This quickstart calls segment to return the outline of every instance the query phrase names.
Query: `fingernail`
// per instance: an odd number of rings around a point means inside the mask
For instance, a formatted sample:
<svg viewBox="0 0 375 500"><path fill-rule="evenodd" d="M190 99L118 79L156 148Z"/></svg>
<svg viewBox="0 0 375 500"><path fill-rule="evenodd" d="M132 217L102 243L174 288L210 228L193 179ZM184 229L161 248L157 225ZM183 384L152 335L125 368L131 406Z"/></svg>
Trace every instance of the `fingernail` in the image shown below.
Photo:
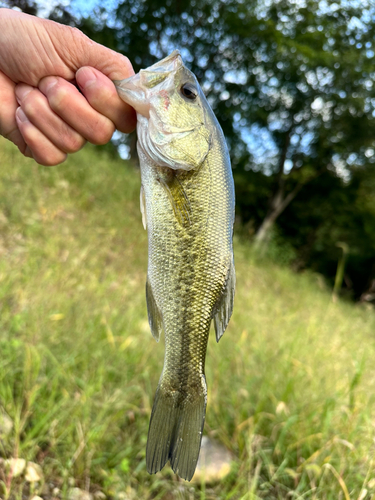
<svg viewBox="0 0 375 500"><path fill-rule="evenodd" d="M21 107L18 107L16 111L16 118L19 120L24 123L25 122L29 121L27 117Z"/></svg>
<svg viewBox="0 0 375 500"><path fill-rule="evenodd" d="M97 77L94 71L89 68L85 68L78 71L80 71L79 77L77 82L81 89L86 89L88 88L97 82Z"/></svg>
<svg viewBox="0 0 375 500"><path fill-rule="evenodd" d="M58 82L58 79L55 77L46 77L40 82L39 87L39 89L45 94L49 92Z"/></svg>
<svg viewBox="0 0 375 500"><path fill-rule="evenodd" d="M22 104L21 103L32 90L32 87L25 85L21 84L17 84L15 88L15 93L18 104Z"/></svg>

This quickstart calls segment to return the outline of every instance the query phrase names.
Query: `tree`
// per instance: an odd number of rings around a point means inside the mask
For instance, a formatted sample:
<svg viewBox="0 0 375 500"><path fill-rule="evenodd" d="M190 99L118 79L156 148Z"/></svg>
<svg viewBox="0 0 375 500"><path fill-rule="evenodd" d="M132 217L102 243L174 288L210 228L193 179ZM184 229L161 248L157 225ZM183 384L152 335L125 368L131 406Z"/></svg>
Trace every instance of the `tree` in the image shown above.
<svg viewBox="0 0 375 500"><path fill-rule="evenodd" d="M127 54L133 62L136 70L147 66L179 47L185 60L198 77L221 124L229 144L234 169L242 169L243 175L237 178L246 178L246 172L259 171L271 179L272 188L268 200L268 208L256 231L255 240L259 245L266 241L274 223L307 184L329 170L340 176L348 174L344 164L360 165L369 164L369 151L374 147L373 134L375 127L373 89L374 73L373 68L375 7L369 2L318 2L311 0L296 2L291 0L269 1L260 0L228 1L199 0L182 4L178 1L142 0L128 0L119 4L114 19L102 9L96 19L82 20L79 26L91 36ZM259 156L256 145L260 142L264 153Z"/></svg>
<svg viewBox="0 0 375 500"><path fill-rule="evenodd" d="M334 170L339 176L349 172L341 171L348 160L360 166L367 162L366 151L373 146L374 109L371 97L373 74L371 66L374 26L358 8L330 3L323 4L312 1L302 7L298 7L291 2L279 2L269 10L269 21L277 37L267 42L262 58L260 76L268 75L266 84L260 87L262 96L257 106L266 108L267 114L266 120L258 119L258 124L268 130L276 147L276 156L273 166L274 188L269 203L269 210L256 234L255 240L258 245L266 240L271 226L307 183L328 170Z"/></svg>
<svg viewBox="0 0 375 500"><path fill-rule="evenodd" d="M181 4L178 0L127 0L119 3L114 13L100 7L87 19L78 19L69 7L57 6L51 14L52 19L79 27L93 39L127 55L133 63L136 71L150 65L176 48L180 49L187 64L196 74L222 126L230 148L237 193L237 214L255 237L256 244L263 249L276 222L282 235L297 248L300 266L310 265L331 276L337 264L338 242L347 243L355 252L362 267L368 270L367 260L373 249L371 234L375 233L375 220L369 203L360 203L364 183L357 180L371 177L375 156L374 134L375 126L374 72L372 66L375 36L375 5L369 0L338 1L324 0L195 0ZM352 252L347 263L350 268L355 259Z"/></svg>
<svg viewBox="0 0 375 500"><path fill-rule="evenodd" d="M10 8L17 8L21 10L23 12L32 15L37 15L38 11L38 5L36 1L32 0L5 0L5 5Z"/></svg>

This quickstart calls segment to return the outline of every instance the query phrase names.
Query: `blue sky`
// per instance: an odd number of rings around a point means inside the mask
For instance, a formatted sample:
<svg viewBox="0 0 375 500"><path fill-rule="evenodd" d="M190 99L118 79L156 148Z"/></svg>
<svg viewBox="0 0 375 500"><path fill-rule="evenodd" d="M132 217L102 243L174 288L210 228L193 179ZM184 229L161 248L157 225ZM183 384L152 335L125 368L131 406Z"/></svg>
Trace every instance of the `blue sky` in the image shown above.
<svg viewBox="0 0 375 500"><path fill-rule="evenodd" d="M108 10L117 8L118 0L108 0L104 1L96 0L72 0L74 1L64 0L61 1L57 0L36 0L38 5L40 9L39 14L40 17L46 17L56 4L61 4L70 8L73 12L78 13L83 16L88 16L94 9L99 7L103 7ZM5 1L0 0L0 6L5 6Z"/></svg>
<svg viewBox="0 0 375 500"><path fill-rule="evenodd" d="M86 16L90 14L94 9L99 7L103 7L107 10L115 9L118 3L118 0L109 0L105 1L95 0L74 0L71 2L66 2L66 5L71 7L71 9L77 12L78 11L81 15Z"/></svg>

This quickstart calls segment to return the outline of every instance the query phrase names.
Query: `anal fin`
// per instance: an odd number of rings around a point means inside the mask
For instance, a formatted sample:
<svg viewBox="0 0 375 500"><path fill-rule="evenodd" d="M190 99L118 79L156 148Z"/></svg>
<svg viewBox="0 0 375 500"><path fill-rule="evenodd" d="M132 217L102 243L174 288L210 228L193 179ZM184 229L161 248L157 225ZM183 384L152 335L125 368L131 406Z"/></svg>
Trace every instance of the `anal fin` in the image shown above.
<svg viewBox="0 0 375 500"><path fill-rule="evenodd" d="M236 278L235 273L235 269L233 259L232 261L229 270L224 290L221 296L215 309L215 312L213 317L217 343L224 333L226 329L232 314L233 308L235 289Z"/></svg>
<svg viewBox="0 0 375 500"><path fill-rule="evenodd" d="M152 335L158 343L159 342L160 336L163 330L162 318L154 298L151 286L147 279L146 284L146 299L148 315L148 319Z"/></svg>

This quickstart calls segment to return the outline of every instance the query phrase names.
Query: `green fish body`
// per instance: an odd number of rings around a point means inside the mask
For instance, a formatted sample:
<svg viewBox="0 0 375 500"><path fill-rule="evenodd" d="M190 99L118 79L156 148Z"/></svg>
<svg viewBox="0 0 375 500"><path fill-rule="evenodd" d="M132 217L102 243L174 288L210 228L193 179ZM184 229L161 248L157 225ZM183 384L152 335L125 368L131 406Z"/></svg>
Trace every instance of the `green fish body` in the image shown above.
<svg viewBox="0 0 375 500"><path fill-rule="evenodd" d="M163 330L165 335L165 351L164 366L156 393L150 423L146 455L147 468L151 474L160 471L169 459L173 470L182 478L190 480L194 474L199 454L205 415L207 392L204 370L210 323L214 320L217 341L222 337L232 313L235 284L232 239L234 216L234 187L229 157L223 133L194 75L184 65L180 55L176 50L168 57L129 79L116 83L119 95L137 110L138 151L141 169L141 207L143 223L148 232L148 270L146 288L148 316L152 334L158 342Z"/></svg>

